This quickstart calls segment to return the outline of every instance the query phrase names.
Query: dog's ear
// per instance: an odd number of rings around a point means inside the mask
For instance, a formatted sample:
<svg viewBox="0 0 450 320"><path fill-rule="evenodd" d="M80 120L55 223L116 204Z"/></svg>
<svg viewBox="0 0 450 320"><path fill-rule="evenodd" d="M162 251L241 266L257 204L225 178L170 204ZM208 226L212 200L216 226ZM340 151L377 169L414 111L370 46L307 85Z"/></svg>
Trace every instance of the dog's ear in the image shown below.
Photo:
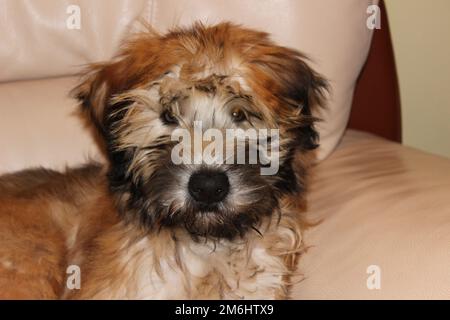
<svg viewBox="0 0 450 320"><path fill-rule="evenodd" d="M90 65L85 72L79 85L72 89L71 96L75 98L79 101L81 110L82 117L86 120L88 124L92 124L100 135L103 136L105 132L105 118L107 106L112 95L126 89L127 85L127 70L128 63L127 59L123 59L113 62L94 64Z"/></svg>
<svg viewBox="0 0 450 320"><path fill-rule="evenodd" d="M266 45L259 51L264 53L255 60L257 68L266 76L263 76L265 85L283 106L281 109L276 112L279 116L281 121L286 121L288 126L295 130L298 136L297 140L301 148L305 150L310 150L318 147L318 133L313 125L318 119L313 116L313 109L324 106L325 94L329 88L328 83L322 76L317 73L307 64L308 58L297 51L283 47L272 45Z"/></svg>
<svg viewBox="0 0 450 320"><path fill-rule="evenodd" d="M163 39L156 33L150 30L144 33L139 33L132 36L124 43L118 55L111 61L104 63L93 64L89 66L82 77L81 83L71 91L71 96L79 100L83 118L90 124L93 124L99 134L103 137L108 129L105 122L112 110L110 103L112 97L117 94L146 84L155 79L166 71L174 62L173 56L163 51L166 47Z"/></svg>
<svg viewBox="0 0 450 320"><path fill-rule="evenodd" d="M281 89L281 94L285 100L294 102L293 107L298 109L299 121L297 126L298 140L301 148L305 150L311 150L318 147L319 135L315 127L315 122L321 120L312 114L318 107L324 107L325 99L325 94L329 89L328 82L320 75L313 70L306 62L306 57L300 55L292 56L293 61L289 63L290 67L286 67L284 75L284 84Z"/></svg>

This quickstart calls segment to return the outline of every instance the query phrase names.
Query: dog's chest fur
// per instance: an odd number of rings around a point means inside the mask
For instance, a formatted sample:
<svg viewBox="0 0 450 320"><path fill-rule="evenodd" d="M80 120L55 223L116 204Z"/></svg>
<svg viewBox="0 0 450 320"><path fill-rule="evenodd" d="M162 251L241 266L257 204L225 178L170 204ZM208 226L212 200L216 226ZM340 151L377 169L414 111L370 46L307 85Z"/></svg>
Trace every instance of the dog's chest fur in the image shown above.
<svg viewBox="0 0 450 320"><path fill-rule="evenodd" d="M80 290L76 292L67 292L67 297L110 299L231 299L286 298L291 271L286 263L286 253L295 251L299 235L294 231L282 226L275 228L269 227L262 237L258 234L248 236L245 241L196 242L182 232L162 232L157 235L133 239L129 236L130 228L119 223L108 233L96 240L99 251L90 257L82 257L79 261L81 265L89 266L84 274Z"/></svg>
<svg viewBox="0 0 450 320"><path fill-rule="evenodd" d="M130 247L127 251L117 257L117 263L122 265L125 271L121 279L126 280L117 284L117 289L110 292L106 291L99 293L99 297L105 295L111 298L156 299L225 298L237 299L242 298L275 297L283 284L282 275L286 273L286 269L279 258L269 255L263 247L256 247L247 252L248 248L244 245L218 244L215 249L210 245L192 243L180 244L178 248L178 256L169 254L159 257L151 247L151 241L144 239Z"/></svg>

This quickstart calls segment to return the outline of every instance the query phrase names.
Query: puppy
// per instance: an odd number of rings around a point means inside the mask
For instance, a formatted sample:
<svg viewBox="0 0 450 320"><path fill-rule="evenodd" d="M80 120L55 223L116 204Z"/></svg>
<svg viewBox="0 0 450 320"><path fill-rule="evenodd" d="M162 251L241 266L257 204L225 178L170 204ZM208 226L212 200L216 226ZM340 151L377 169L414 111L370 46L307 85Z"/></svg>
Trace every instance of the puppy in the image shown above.
<svg viewBox="0 0 450 320"><path fill-rule="evenodd" d="M3 176L0 181L0 294L3 298L130 299L288 299L292 276L303 248L302 235L307 175L318 139L311 110L323 104L327 82L306 64L304 56L297 51L279 46L270 41L267 34L228 23L208 27L198 23L189 28L174 30L162 36L150 31L133 35L112 61L91 66L72 93L79 100L82 117L95 136L108 161L107 165L91 164L61 173L44 169L28 170ZM202 134L213 128L217 134L233 129L277 130L277 150L269 153L277 156L279 165L270 175L260 173L268 167L260 153L255 163L235 163L242 151L219 161L176 162L173 156L177 143L172 138L177 129L195 135L196 130ZM179 155L188 159L199 154L195 148L185 147ZM246 154L261 142L248 139L243 142ZM71 269L78 273L78 285L70 286ZM215 149L213 156L216 161L223 146ZM210 139L199 144L206 148L212 143ZM275 137L266 133L266 138L271 144Z"/></svg>

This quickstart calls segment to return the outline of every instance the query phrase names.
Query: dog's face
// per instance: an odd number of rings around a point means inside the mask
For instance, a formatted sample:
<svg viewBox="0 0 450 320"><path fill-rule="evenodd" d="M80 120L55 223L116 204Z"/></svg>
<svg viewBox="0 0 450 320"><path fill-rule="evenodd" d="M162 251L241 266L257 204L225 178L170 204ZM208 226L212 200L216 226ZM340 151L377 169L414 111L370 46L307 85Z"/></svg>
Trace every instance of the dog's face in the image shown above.
<svg viewBox="0 0 450 320"><path fill-rule="evenodd" d="M327 83L307 66L302 55L295 51L275 45L268 39L266 34L225 23L211 27L195 24L191 29L175 30L164 36L149 33L139 34L125 44L122 53L111 62L92 66L82 83L74 91L89 122L94 124L110 162L109 177L110 187L117 200L118 209L127 220L136 221L150 229L171 228L184 228L195 237L222 238L233 239L258 226L262 219L277 212L282 198L287 195L298 196L304 189L305 164L298 160L316 147L317 136L310 110L321 103ZM226 140L224 145L214 150L215 161L207 162L197 156L216 140L210 137L197 143L193 138L192 147L182 149L181 153L193 161L180 163L174 160L174 151L179 145L173 138L175 133L183 132L192 137L197 133L206 134L210 128L216 133L226 135L227 129L262 130L277 129L279 152L271 152L278 157L279 168L271 175L261 175L261 169L268 166L260 158L254 163L233 161L239 157L238 149L230 155L223 150L231 141L236 142L235 138ZM260 145L249 139L244 142L244 151L248 156L252 147ZM272 143L274 138L269 135L264 136Z"/></svg>

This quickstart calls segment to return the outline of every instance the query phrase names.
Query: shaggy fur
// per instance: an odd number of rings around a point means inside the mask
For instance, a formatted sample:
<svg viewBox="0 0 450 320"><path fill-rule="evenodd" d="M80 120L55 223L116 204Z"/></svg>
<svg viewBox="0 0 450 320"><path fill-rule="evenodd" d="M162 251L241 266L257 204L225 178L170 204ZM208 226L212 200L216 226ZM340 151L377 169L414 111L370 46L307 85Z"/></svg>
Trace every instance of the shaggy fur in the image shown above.
<svg viewBox="0 0 450 320"><path fill-rule="evenodd" d="M188 29L178 29L161 36L151 31L135 35L125 43L119 55L110 62L92 65L73 94L79 100L82 117L97 139L108 161L107 165L92 164L60 173L41 169L0 176L0 296L4 298L136 298L140 299L173 298L201 299L206 298L234 299L287 298L297 260L303 248L301 212L305 210L304 195L307 183L307 173L318 141L311 110L322 104L326 81L307 66L305 57L297 51L275 45L268 38L267 34L227 23L209 27L197 24ZM199 120L207 127L222 130L229 128L275 128L280 130L280 168L276 176L259 175L260 165L174 165L169 158L174 144L169 138L175 127L192 130L194 121ZM230 193L221 203L205 207L193 200L186 191L189 177L199 169L219 170L227 175L230 182ZM81 267L81 290L66 289L66 269L70 264ZM243 116L237 122L231 115L234 111Z"/></svg>

